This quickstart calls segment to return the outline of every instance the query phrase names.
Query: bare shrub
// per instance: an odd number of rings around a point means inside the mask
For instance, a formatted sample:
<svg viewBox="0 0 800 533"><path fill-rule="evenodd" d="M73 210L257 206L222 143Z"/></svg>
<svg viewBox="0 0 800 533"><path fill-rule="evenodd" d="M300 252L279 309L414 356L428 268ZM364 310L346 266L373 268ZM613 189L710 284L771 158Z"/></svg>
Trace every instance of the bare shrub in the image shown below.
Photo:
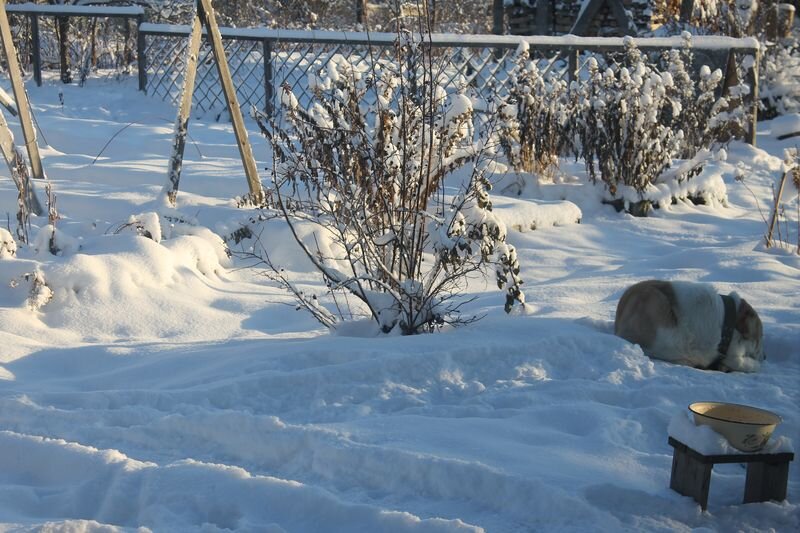
<svg viewBox="0 0 800 533"><path fill-rule="evenodd" d="M400 33L392 62L352 65L343 58L334 58L319 75L310 77L314 98L307 110L301 106L287 85L281 92L282 121L258 114L259 123L274 149L274 197L298 244L322 275L331 295L344 294L330 310L300 290L291 290L305 308L327 327L334 327L353 310L343 311L339 301L349 308L352 298L383 332L397 331L406 334L430 331L445 323L458 324L472 320L459 312L465 300L458 298L470 276L494 264L498 286L506 290L506 311L524 300L515 249L506 242L506 229L491 211L487 165L493 155L486 145L487 131L474 131L472 102L462 93L446 94L438 78L447 65L432 56L430 48L408 33ZM297 229L302 222L315 226L314 239L304 239ZM286 287L293 287L280 269L265 257L265 262Z"/></svg>

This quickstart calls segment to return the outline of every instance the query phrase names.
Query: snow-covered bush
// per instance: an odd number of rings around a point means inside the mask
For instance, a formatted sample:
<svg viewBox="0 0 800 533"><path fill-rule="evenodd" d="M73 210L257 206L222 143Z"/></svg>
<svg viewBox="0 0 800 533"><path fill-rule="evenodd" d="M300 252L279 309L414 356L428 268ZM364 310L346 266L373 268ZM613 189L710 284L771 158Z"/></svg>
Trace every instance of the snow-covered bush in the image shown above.
<svg viewBox="0 0 800 533"><path fill-rule="evenodd" d="M136 234L150 239L159 244L162 239L162 228L159 214L155 212L146 212L141 214L131 215L126 222L114 228L113 233L116 234L128 231L132 232Z"/></svg>
<svg viewBox="0 0 800 533"><path fill-rule="evenodd" d="M791 10L784 0L694 0L693 11L689 24L680 24L674 21L666 25L667 33L675 33L680 30L688 30L696 34L730 35L736 37L754 36L760 40L761 61L759 67L759 96L762 104L760 118L772 118L779 114L791 113L800 110L800 47L797 30L789 26L788 14ZM787 38L783 36L787 28L792 32Z"/></svg>
<svg viewBox="0 0 800 533"><path fill-rule="evenodd" d="M522 41L514 58L508 81L509 93L504 103L498 110L501 120L497 130L498 140L509 163L517 172L521 171L545 174L557 166L559 154L564 143L564 126L567 121L568 107L566 82L555 76L545 77L535 62L530 59L528 42Z"/></svg>
<svg viewBox="0 0 800 533"><path fill-rule="evenodd" d="M763 28L764 17L767 5L772 4L772 0L693 0L693 11L690 18L691 23L707 32L738 37L753 35L758 31L759 27Z"/></svg>
<svg viewBox="0 0 800 533"><path fill-rule="evenodd" d="M662 179L682 181L698 174L712 153L708 150L744 134L747 115L742 102L749 88L742 85L732 87L727 95L717 97L722 80L722 73L704 66L699 69L699 79L688 74L694 69L690 35L684 34L686 45L680 50L671 50L664 54L659 65L652 63L635 46L631 38L626 38L624 59L602 70L594 57L588 60L588 79L583 83L573 85L570 96L571 108L567 126L574 136L572 147L576 156L583 158L590 180L604 182L612 198L629 200L627 191L620 191L624 187L631 187L643 202L648 203L655 183Z"/></svg>
<svg viewBox="0 0 800 533"><path fill-rule="evenodd" d="M665 121L665 114L678 115L680 105L667 94L674 82L671 74L658 72L650 66L630 38L626 38L625 61L614 68L601 69L593 57L588 62L588 80L572 92L574 131L576 138L576 154L584 159L588 175L592 181L602 180L614 197L620 185L630 186L641 194L667 168L680 150L682 133L674 131Z"/></svg>
<svg viewBox="0 0 800 533"><path fill-rule="evenodd" d="M54 293L48 284L42 271L38 269L31 273L27 273L23 275L24 280L30 282L29 294L26 303L27 307L34 311L38 311L53 299Z"/></svg>
<svg viewBox="0 0 800 533"><path fill-rule="evenodd" d="M17 249L17 245L15 240L10 232L4 228L0 228L0 259L8 258L12 258L16 256Z"/></svg>
<svg viewBox="0 0 800 533"><path fill-rule="evenodd" d="M486 167L492 154L486 149L488 133L474 131L472 101L463 93L446 94L436 78L441 66L428 47L408 33L398 35L393 62L353 65L340 57L329 61L323 70L309 78L315 99L304 109L288 87L281 89L281 118L257 117L274 150L274 196L297 242L322 275L332 295L344 293L355 298L383 332L415 333L466 320L458 312L463 302L456 297L470 274L494 263L499 287L506 289L506 311L523 298L515 249L506 243L506 227L492 214ZM272 266L276 276L320 322L333 329L347 314L336 299L337 313L322 306L316 298L294 289L280 269ZM295 229L301 219L318 227L312 240L303 238ZM369 104L368 91L377 95L376 104ZM451 179L446 195L445 179Z"/></svg>
<svg viewBox="0 0 800 533"><path fill-rule="evenodd" d="M66 255L74 253L80 250L80 242L76 239L60 230L53 224L48 224L39 229L31 245L36 254L43 254L48 253L54 255Z"/></svg>
<svg viewBox="0 0 800 533"><path fill-rule="evenodd" d="M760 66L759 93L762 105L761 118L772 118L778 115L800 112L800 36L796 30L791 37L774 44L764 47Z"/></svg>
<svg viewBox="0 0 800 533"><path fill-rule="evenodd" d="M671 107L666 110L667 125L681 133L681 146L678 156L683 159L691 159L701 150L711 148L717 143L723 144L735 137L744 137L749 116L743 104L743 97L749 92L749 88L741 84L730 88L728 94L718 96L722 91L723 74L720 69L711 70L706 64L696 68L692 48L691 34L683 31L684 46L679 50L674 49L667 51L662 59L663 68L672 78L671 83L666 86L667 94L671 102Z"/></svg>

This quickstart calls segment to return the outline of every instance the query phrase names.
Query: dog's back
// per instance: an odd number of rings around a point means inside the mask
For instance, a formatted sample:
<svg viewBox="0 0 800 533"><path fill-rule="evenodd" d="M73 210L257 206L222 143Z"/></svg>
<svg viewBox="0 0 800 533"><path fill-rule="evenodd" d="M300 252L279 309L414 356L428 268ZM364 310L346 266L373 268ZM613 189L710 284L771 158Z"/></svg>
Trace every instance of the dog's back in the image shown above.
<svg viewBox="0 0 800 533"><path fill-rule="evenodd" d="M720 339L721 313L719 297L712 287L705 284L686 282L669 282L657 280L649 280L635 284L625 291L618 304L615 320L615 334L633 343L640 345L645 353L652 357L677 363L706 368L717 358L717 349Z"/></svg>
<svg viewBox="0 0 800 533"><path fill-rule="evenodd" d="M638 344L643 347L649 347L654 343L659 328L677 327L677 318L674 310L677 303L675 294L670 283L657 280L648 280L636 284L628 288L624 293L617 306L615 320L615 334L633 343Z"/></svg>

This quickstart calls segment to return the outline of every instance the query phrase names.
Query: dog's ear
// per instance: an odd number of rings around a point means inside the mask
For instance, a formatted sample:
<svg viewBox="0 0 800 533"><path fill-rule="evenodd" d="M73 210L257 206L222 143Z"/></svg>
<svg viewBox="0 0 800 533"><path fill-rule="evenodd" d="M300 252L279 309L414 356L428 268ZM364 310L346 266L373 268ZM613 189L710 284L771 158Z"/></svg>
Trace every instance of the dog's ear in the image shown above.
<svg viewBox="0 0 800 533"><path fill-rule="evenodd" d="M746 300L741 299L737 312L736 329L746 337L750 337L753 319L757 317L755 310L749 304Z"/></svg>

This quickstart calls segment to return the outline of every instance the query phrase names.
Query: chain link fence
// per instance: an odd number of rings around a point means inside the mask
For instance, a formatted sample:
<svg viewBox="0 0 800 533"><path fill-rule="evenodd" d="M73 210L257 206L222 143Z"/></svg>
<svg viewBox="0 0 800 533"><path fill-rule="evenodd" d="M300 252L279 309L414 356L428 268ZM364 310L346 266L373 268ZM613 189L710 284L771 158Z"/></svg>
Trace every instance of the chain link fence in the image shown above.
<svg viewBox="0 0 800 533"><path fill-rule="evenodd" d="M239 30L222 28L221 32L240 105L246 109L252 106L269 111L273 108L280 87L288 86L303 104L311 101L310 80L326 69L333 58L340 56L353 66L397 65L395 52L396 34L259 29ZM434 66L441 85L448 92L466 90L473 96L486 101L504 96L507 92L508 74L516 50L523 39L528 43L531 57L536 60L541 71L571 82L584 79L589 58L595 58L601 66L614 64L624 55L625 44L622 38L484 36L444 34L431 34L423 37L421 44L433 47ZM142 24L139 31L145 58L146 90L148 94L177 105L180 97L189 31L188 26ZM743 81L752 87L749 98L754 113L757 96L758 42L753 38L701 37L692 38L692 48L697 69L702 65L723 69L730 84ZM221 112L226 107L210 47L204 44L201 49L194 98L195 109L207 112ZM632 39L638 48L656 60L661 51L683 47L684 41L679 37Z"/></svg>

